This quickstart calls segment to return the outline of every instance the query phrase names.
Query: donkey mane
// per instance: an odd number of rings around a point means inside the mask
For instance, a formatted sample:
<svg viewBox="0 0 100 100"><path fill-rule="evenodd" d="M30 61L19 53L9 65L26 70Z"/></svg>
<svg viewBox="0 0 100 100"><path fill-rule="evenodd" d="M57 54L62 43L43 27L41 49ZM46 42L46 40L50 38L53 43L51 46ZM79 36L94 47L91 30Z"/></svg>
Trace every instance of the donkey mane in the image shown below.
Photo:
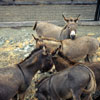
<svg viewBox="0 0 100 100"><path fill-rule="evenodd" d="M23 60L18 64L20 64L26 60L27 59L31 57L31 55L40 50L44 47L42 46L38 47L40 48L36 48L32 51L31 52L29 55L30 56L28 56Z"/></svg>

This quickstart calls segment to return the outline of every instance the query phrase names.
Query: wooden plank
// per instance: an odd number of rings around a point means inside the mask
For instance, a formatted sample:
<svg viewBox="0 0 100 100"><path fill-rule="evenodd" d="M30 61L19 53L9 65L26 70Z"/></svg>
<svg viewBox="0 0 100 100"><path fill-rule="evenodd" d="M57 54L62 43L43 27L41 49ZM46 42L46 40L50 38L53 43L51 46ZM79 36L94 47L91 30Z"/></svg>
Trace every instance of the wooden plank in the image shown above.
<svg viewBox="0 0 100 100"><path fill-rule="evenodd" d="M0 22L0 27L30 27L34 26L35 22L36 21L25 21L23 22ZM78 22L78 25L82 26L86 25L85 26L87 25L88 26L96 25L94 26L100 26L100 21L96 22L98 21L88 20L82 20ZM47 21L57 25L62 26L65 24L63 21Z"/></svg>
<svg viewBox="0 0 100 100"><path fill-rule="evenodd" d="M4 0L0 2L0 5L38 5L42 4L47 5L58 5L59 4L60 5L64 4L68 4L81 5L79 4L84 5L90 4L91 5L96 4L96 0Z"/></svg>

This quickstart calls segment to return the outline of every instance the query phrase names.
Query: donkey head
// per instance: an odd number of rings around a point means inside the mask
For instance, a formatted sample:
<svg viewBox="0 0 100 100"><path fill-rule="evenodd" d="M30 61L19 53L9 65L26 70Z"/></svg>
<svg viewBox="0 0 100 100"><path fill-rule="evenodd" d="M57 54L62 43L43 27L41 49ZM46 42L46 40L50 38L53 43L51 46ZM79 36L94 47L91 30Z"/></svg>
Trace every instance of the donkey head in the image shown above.
<svg viewBox="0 0 100 100"><path fill-rule="evenodd" d="M64 15L62 15L64 19L67 23L63 28L61 32L60 37L63 33L64 32L65 36L67 32L67 38L69 38L69 39L75 39L76 36L77 22L79 20L79 17L80 15L77 18L72 18L71 16L70 18L65 18L65 16ZM65 31L65 32L64 31Z"/></svg>
<svg viewBox="0 0 100 100"><path fill-rule="evenodd" d="M42 64L41 67L40 71L43 73L44 72L46 72L50 70L53 65L52 57L51 54L46 47L47 46L42 46L44 47L40 46L42 47L43 51L41 56L38 58L40 59L42 63L40 64Z"/></svg>
<svg viewBox="0 0 100 100"><path fill-rule="evenodd" d="M36 42L36 47L39 47L45 45L50 53L51 53L60 46L58 45L61 45L61 41L59 41L53 38L42 37L38 37L36 38L33 34L34 39Z"/></svg>

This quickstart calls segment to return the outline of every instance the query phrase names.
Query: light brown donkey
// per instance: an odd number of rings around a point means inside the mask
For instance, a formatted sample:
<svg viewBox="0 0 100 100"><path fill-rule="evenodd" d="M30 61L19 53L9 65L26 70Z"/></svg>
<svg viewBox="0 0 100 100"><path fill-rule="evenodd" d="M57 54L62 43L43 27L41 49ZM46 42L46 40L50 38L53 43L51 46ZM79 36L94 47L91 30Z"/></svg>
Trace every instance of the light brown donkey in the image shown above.
<svg viewBox="0 0 100 100"><path fill-rule="evenodd" d="M40 36L50 37L54 38L58 40L71 39L75 39L76 35L77 23L78 20L80 15L76 18L71 18L73 17L67 18L66 19L64 15L62 15L65 21L67 22L64 27L57 26L57 25L46 22L36 22L33 28L33 30L36 30L37 35Z"/></svg>

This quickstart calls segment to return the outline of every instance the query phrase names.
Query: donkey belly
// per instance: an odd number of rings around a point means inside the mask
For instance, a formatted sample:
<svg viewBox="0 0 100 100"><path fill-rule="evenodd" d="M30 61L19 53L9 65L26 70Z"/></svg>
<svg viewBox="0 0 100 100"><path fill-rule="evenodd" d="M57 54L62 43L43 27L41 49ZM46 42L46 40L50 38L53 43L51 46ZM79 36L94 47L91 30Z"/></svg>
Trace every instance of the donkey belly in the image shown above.
<svg viewBox="0 0 100 100"><path fill-rule="evenodd" d="M44 37L48 37L58 39L56 40L61 40L59 38L59 34L53 34L49 33L51 34L45 34Z"/></svg>
<svg viewBox="0 0 100 100"><path fill-rule="evenodd" d="M64 89L59 92L59 96L64 99L70 99L72 96L72 94L69 88L65 88L65 91Z"/></svg>
<svg viewBox="0 0 100 100"><path fill-rule="evenodd" d="M55 94L56 92L55 96L56 95L63 99L68 99L72 97L72 96L69 85L68 78L68 74L66 70L63 74L64 75L61 74L60 76L60 74L56 76L56 74L53 78L52 80L51 78L52 83L51 86L54 91Z"/></svg>
<svg viewBox="0 0 100 100"><path fill-rule="evenodd" d="M86 53L82 53L82 55L79 51L79 54L78 54L73 51L75 54L71 53L66 54L66 58L67 57L72 60L74 61L78 61L84 59L85 58L87 54Z"/></svg>
<svg viewBox="0 0 100 100"><path fill-rule="evenodd" d="M0 84L0 100L9 100L13 97L14 97L18 89L13 86L12 86L9 84L3 85L5 84ZM8 87L8 85L9 85L9 86Z"/></svg>
<svg viewBox="0 0 100 100"><path fill-rule="evenodd" d="M54 38L58 40L61 40L59 39L60 37L60 32L56 31L58 30L54 30L50 29L52 30L45 32L47 31L42 31L41 34L38 35L46 37Z"/></svg>
<svg viewBox="0 0 100 100"><path fill-rule="evenodd" d="M59 40L60 36L59 38L60 34L62 28L53 24L42 22L43 23L39 23L36 29L37 34L40 36L42 36L54 38L58 40Z"/></svg>
<svg viewBox="0 0 100 100"><path fill-rule="evenodd" d="M84 58L85 58L88 53L88 49L83 48L79 47L81 48L70 47L69 48L63 49L63 54L67 57L72 60L76 60L74 61L80 60Z"/></svg>

